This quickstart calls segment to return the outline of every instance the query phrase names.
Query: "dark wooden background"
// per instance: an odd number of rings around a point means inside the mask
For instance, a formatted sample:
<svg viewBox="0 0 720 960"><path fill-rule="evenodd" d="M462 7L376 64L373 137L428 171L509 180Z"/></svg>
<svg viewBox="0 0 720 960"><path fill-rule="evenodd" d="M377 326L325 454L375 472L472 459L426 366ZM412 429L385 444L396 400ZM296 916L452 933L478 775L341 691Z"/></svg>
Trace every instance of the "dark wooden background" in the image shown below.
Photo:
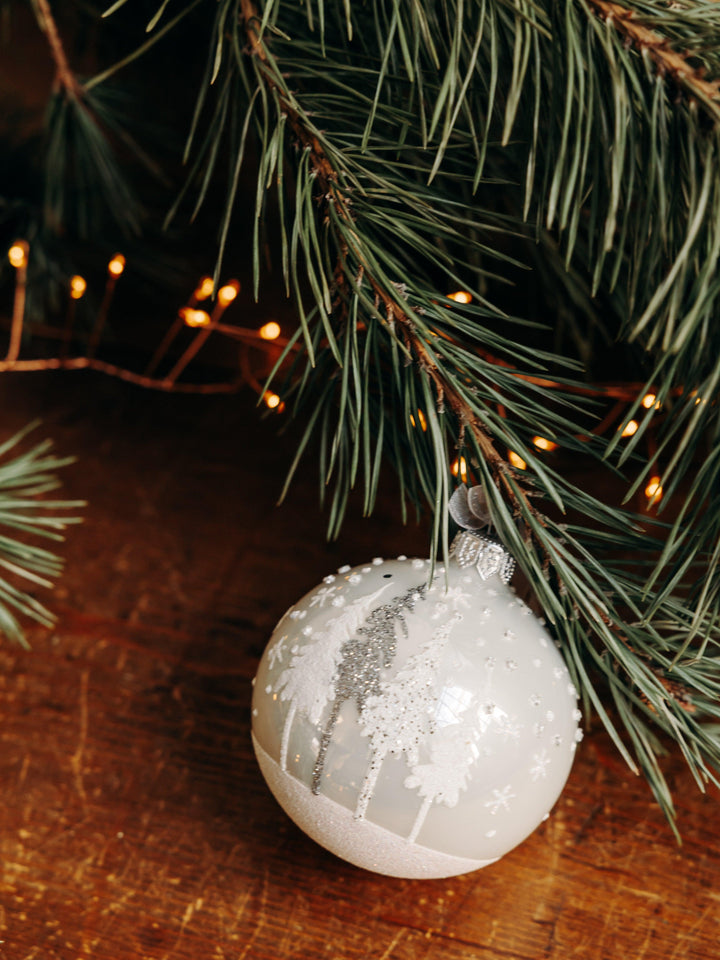
<svg viewBox="0 0 720 960"><path fill-rule="evenodd" d="M156 395L89 374L4 375L0 383L2 437L39 414L59 453L77 455L80 462L65 471L65 493L90 500L83 526L72 531L66 544L67 572L51 602L60 617L54 631L31 629L32 651L0 643L0 957L4 960L279 960L316 958L378 960L540 960L673 960L720 957L720 876L717 794L702 798L679 758L668 760L685 845L679 848L643 783L625 768L602 731L593 728L582 745L567 787L549 822L501 862L481 872L445 881L406 881L375 876L345 864L304 838L273 801L254 764L249 737L250 679L270 630L288 605L342 562L357 563L377 554L426 553L425 528L401 528L390 492L369 522L355 511L338 544L326 545L313 465L302 473L286 507L274 508L292 445L257 419L252 397L198 398Z"/></svg>

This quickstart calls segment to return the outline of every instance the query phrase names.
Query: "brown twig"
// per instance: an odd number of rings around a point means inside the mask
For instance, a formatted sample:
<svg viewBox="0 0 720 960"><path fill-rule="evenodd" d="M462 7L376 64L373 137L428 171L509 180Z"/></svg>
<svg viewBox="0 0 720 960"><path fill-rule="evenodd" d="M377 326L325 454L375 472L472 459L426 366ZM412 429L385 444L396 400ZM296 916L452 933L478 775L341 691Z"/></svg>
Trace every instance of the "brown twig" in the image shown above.
<svg viewBox="0 0 720 960"><path fill-rule="evenodd" d="M34 359L11 361L0 361L0 372L32 372L52 370L93 370L134 384L141 387L169 392L178 392L200 394L231 393L236 391L243 385L239 382L230 382L202 384L172 383L165 379L148 377L92 357L83 357Z"/></svg>
<svg viewBox="0 0 720 960"><path fill-rule="evenodd" d="M55 82L56 86L63 88L69 95L82 100L84 90L70 67L60 35L54 18L48 0L34 0L33 5L38 25L47 38L56 70Z"/></svg>
<svg viewBox="0 0 720 960"><path fill-rule="evenodd" d="M640 50L647 50L661 73L669 75L690 94L697 98L716 119L720 121L720 79L706 80L701 69L692 66L686 61L689 54L673 49L668 40L637 20L634 11L612 0L588 0L588 4L597 11L600 16L609 23L635 47Z"/></svg>

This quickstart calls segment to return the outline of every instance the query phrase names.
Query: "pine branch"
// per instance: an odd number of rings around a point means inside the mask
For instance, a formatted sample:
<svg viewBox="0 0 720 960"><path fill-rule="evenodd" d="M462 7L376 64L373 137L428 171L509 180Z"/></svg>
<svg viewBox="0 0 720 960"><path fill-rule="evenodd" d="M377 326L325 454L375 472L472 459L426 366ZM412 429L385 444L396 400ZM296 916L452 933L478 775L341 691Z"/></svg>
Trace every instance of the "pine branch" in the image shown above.
<svg viewBox="0 0 720 960"><path fill-rule="evenodd" d="M707 15L701 52L683 11L635 1L629 18L617 3L496 0L481 5L347 4L343 13L267 0L261 11L249 0L224 0L218 8L207 77L221 90L244 89L247 112L239 132L227 106L217 107L193 172L205 190L225 135L235 166L221 233L229 229L248 138L255 131L258 157L254 267L258 285L266 193L274 187L286 284L296 295L301 317L285 400L305 423L295 464L317 434L323 491L329 491L329 532L337 535L352 487L364 483L364 509L373 509L383 456L394 464L400 481L401 509L429 501L434 513L433 544L447 542L448 461L455 453L484 487L497 532L517 559L556 634L587 707L594 706L632 770L642 769L669 819L675 814L659 761L662 731L682 750L699 784L716 781L720 744L707 724L719 715L720 503L720 455L714 454L697 470L693 458L699 436L719 433L716 396L720 378L716 324L720 289L714 274L720 243L720 137L715 119L717 86L678 51L691 51L717 77L720 16ZM648 361L634 364L641 385L620 423L637 416L640 426L629 441L616 430L618 411L607 411L583 382L581 365L562 342L548 350L521 294L504 291L530 260L542 258L548 328L556 312L572 315L585 356L589 351L587 333L602 314L605 341L639 342ZM629 498L661 459L666 497L680 493L678 521L647 526L647 518L595 498L560 474L532 445L534 433L597 458L598 470L626 471ZM473 293L471 306L456 305L443 294L460 286ZM653 390L666 415L641 407L642 396ZM641 448L656 426L657 447L649 463ZM677 82L706 108L674 95ZM507 463L510 450L526 461L525 472ZM202 92L193 130L196 134L206 92Z"/></svg>
<svg viewBox="0 0 720 960"><path fill-rule="evenodd" d="M63 561L53 553L28 541L27 536L63 541L62 533L67 526L80 522L78 517L68 517L63 511L77 509L86 505L81 501L47 500L44 495L60 486L54 472L72 462L73 458L58 458L51 455L49 441L42 442L24 453L14 452L28 432L35 427L33 423L0 445L0 488L0 529L9 532L0 532L0 601L0 631L11 640L27 646L23 629L17 615L30 618L50 628L56 618L34 595L16 584L24 581L49 590L62 571Z"/></svg>
<svg viewBox="0 0 720 960"><path fill-rule="evenodd" d="M691 53L674 49L667 39L638 21L635 11L612 0L586 0L588 6L594 8L607 24L612 26L630 43L641 52L647 51L659 69L661 75L670 75L677 84L692 96L697 98L707 112L716 120L720 119L720 78L709 80L705 79L704 70L694 67L687 62Z"/></svg>

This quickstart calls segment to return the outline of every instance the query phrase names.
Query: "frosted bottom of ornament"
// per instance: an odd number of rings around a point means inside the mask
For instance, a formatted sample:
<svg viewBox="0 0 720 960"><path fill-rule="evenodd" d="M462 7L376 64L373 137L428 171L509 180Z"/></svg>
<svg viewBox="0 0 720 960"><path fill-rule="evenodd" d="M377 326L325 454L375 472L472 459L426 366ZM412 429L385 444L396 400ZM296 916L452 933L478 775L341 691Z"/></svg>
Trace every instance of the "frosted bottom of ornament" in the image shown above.
<svg viewBox="0 0 720 960"><path fill-rule="evenodd" d="M467 873L494 863L498 858L482 860L464 858L446 854L406 840L366 820L355 820L350 810L322 795L314 795L308 787L282 769L259 744L253 734L253 744L260 769L271 791L278 802L299 828L319 844L343 859L361 868L388 876L411 879L439 879Z"/></svg>

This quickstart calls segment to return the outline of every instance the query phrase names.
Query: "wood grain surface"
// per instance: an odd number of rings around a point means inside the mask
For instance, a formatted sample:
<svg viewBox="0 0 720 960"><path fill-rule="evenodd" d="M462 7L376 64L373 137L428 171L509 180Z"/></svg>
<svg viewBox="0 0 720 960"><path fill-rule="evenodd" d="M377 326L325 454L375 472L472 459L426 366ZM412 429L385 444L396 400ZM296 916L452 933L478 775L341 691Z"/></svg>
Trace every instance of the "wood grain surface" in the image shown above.
<svg viewBox="0 0 720 960"><path fill-rule="evenodd" d="M390 477L375 518L363 521L357 506L338 544L326 544L314 465L303 471L287 505L274 508L293 443L259 421L251 397L207 398L160 397L88 374L24 377L6 374L0 383L1 437L38 414L61 454L76 454L80 461L65 472L65 492L89 500L84 526L72 531L66 546L67 573L51 601L60 618L54 631L31 629L32 651L0 643L0 958L4 960L310 960L495 960L685 960L720 957L720 872L717 794L702 797L678 758L667 759L684 842L679 848L643 783L624 766L601 729L591 729L581 747L570 780L550 820L522 845L490 868L452 880L406 881L371 875L339 861L301 834L273 801L254 763L249 737L250 680L273 625L290 603L343 562L359 563L377 554L426 553L426 528L400 526Z"/></svg>

